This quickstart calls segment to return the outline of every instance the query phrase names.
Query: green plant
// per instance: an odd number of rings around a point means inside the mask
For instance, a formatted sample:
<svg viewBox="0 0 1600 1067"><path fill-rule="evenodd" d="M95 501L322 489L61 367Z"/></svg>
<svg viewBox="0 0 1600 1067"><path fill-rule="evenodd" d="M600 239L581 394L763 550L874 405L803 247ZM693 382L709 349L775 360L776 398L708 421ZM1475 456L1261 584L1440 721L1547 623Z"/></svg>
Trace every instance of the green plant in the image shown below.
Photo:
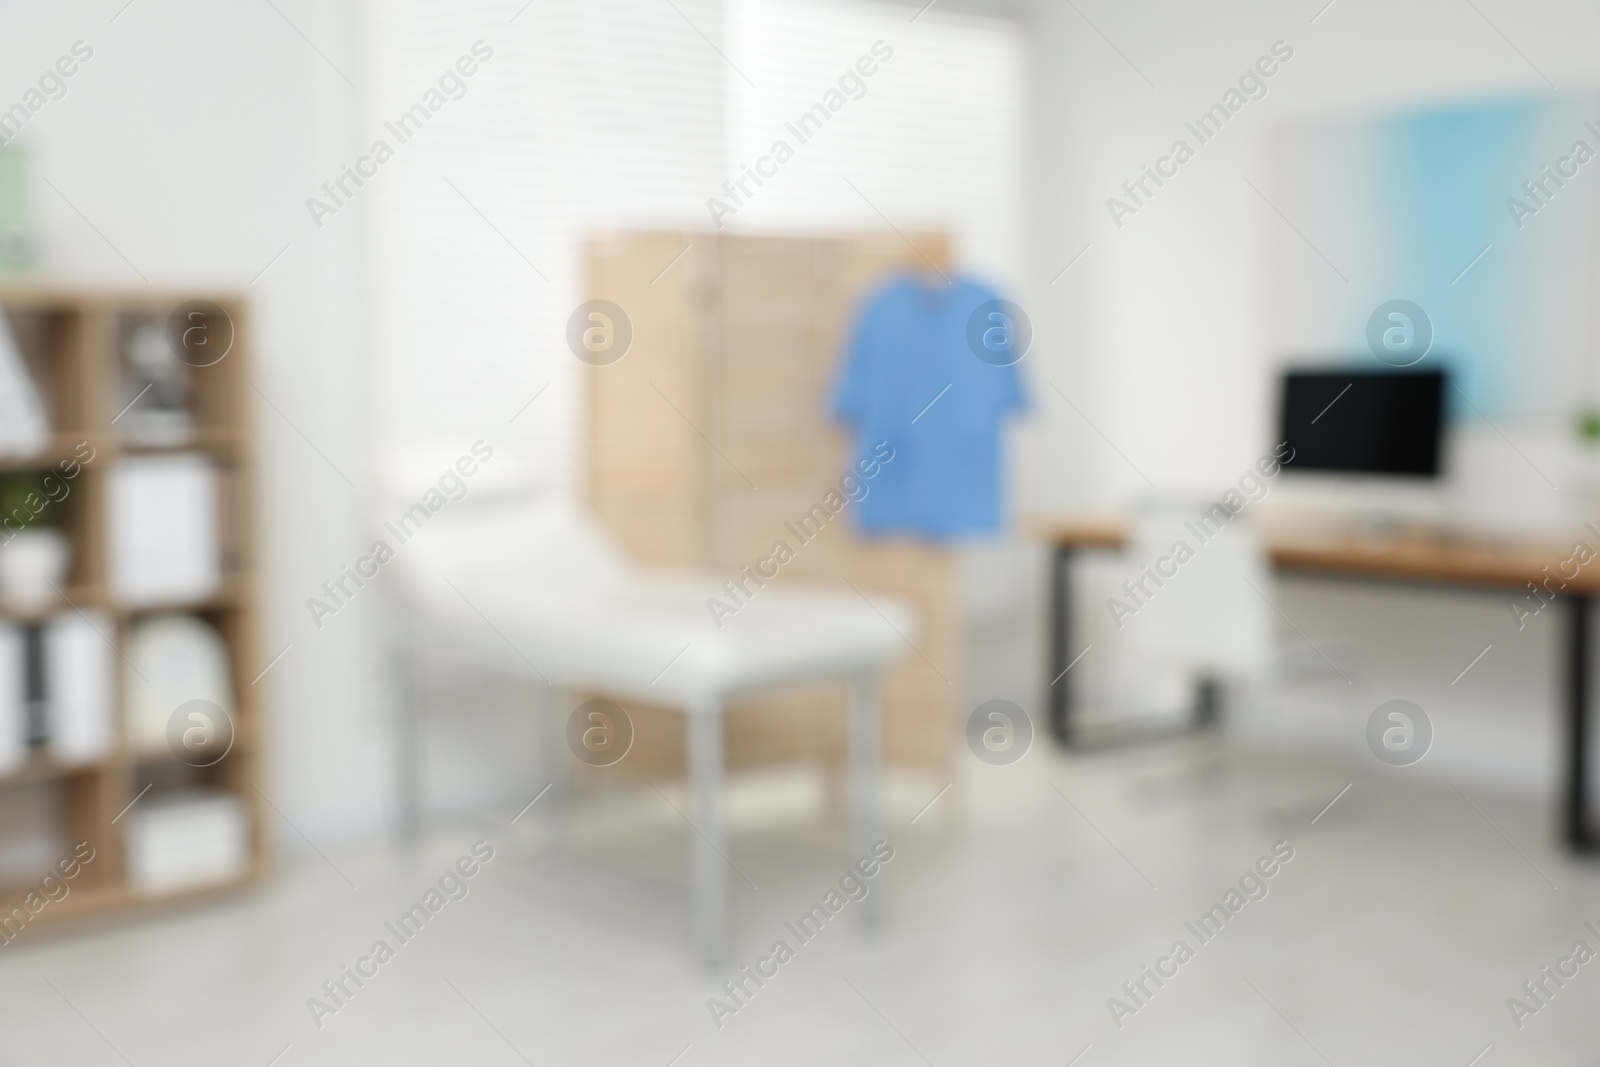
<svg viewBox="0 0 1600 1067"><path fill-rule="evenodd" d="M1587 407L1580 410L1578 414L1576 427L1579 438L1586 444L1592 446L1600 445L1600 408L1594 407Z"/></svg>
<svg viewBox="0 0 1600 1067"><path fill-rule="evenodd" d="M59 527L64 519L64 509L58 501L63 499L64 485L59 477L50 474L48 483L46 471L29 470L0 473L0 521L4 521L13 530L32 526Z"/></svg>

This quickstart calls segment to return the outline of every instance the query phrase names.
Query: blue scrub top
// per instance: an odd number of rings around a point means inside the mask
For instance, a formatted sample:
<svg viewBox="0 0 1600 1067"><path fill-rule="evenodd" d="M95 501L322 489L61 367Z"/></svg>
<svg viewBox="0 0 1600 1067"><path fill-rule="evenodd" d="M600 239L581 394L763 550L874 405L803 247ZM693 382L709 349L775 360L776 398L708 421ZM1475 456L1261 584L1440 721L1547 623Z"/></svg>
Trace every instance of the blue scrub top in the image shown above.
<svg viewBox="0 0 1600 1067"><path fill-rule="evenodd" d="M832 416L853 431L853 474L868 469L855 464L873 460L874 445L886 440L895 453L866 484L869 494L852 507L858 528L866 533L918 535L938 539L997 531L1002 526L1002 419L1027 406L1015 364L1000 366L980 359L969 344L969 322L984 304L998 299L994 292L965 278L954 278L952 284L909 273L893 276L867 297L857 312L847 349L833 389Z"/></svg>

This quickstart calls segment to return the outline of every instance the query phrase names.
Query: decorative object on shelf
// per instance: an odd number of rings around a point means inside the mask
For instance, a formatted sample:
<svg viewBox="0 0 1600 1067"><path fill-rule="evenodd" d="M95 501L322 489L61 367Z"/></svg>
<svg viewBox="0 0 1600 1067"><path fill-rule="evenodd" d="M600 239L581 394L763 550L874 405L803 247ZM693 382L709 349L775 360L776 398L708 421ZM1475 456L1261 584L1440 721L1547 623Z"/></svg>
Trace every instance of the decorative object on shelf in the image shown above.
<svg viewBox="0 0 1600 1067"><path fill-rule="evenodd" d="M129 879L135 892L156 895L236 880L247 871L249 860L249 816L245 805L235 794L211 790L188 790L168 795L153 797L131 812L126 836Z"/></svg>
<svg viewBox="0 0 1600 1067"><path fill-rule="evenodd" d="M8 608L23 614L35 614L59 600L58 590L65 585L71 562L71 547L67 535L52 526L36 525L25 528L0 544L0 598Z"/></svg>
<svg viewBox="0 0 1600 1067"><path fill-rule="evenodd" d="M220 708L231 719L234 711L232 682L226 643L212 625L193 615L173 612L138 620L131 627L125 645L126 662L123 685L126 730L129 743L137 754L170 756L169 723L177 709L192 701L206 701Z"/></svg>
<svg viewBox="0 0 1600 1067"><path fill-rule="evenodd" d="M52 473L36 471L0 472L0 604L20 614L37 615L60 600L58 592L67 582L72 556L71 542L61 527L67 514L64 506L70 492L63 481Z"/></svg>
<svg viewBox="0 0 1600 1067"><path fill-rule="evenodd" d="M211 459L197 452L172 455L124 457L113 466L108 481L109 567L112 592L122 604L132 607L153 606L203 600L214 595L221 587L218 472Z"/></svg>
<svg viewBox="0 0 1600 1067"><path fill-rule="evenodd" d="M26 270L37 265L41 257L42 244L40 240L33 196L34 189L28 152L22 146L15 144L0 145L0 271Z"/></svg>
<svg viewBox="0 0 1600 1067"><path fill-rule="evenodd" d="M5 314L0 311L0 457L27 457L39 454L48 444L50 433L49 421L40 394L31 377L21 348Z"/></svg>
<svg viewBox="0 0 1600 1067"><path fill-rule="evenodd" d="M64 765L94 762L106 757L115 746L115 681L112 662L115 628L109 616L92 608L55 616L43 629L48 744L52 756Z"/></svg>
<svg viewBox="0 0 1600 1067"><path fill-rule="evenodd" d="M121 394L117 407L125 410L118 421L124 440L134 444L161 447L181 446L190 442L194 435L194 418L189 407L192 384L190 366L175 354L163 323L153 315L126 316L120 338Z"/></svg>

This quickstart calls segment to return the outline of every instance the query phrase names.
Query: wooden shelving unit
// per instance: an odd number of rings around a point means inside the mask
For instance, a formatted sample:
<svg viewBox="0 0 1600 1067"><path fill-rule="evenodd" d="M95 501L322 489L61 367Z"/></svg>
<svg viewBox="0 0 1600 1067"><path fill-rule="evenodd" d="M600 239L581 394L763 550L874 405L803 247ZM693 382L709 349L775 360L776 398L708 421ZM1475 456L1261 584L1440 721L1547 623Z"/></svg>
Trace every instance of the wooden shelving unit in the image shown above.
<svg viewBox="0 0 1600 1067"><path fill-rule="evenodd" d="M158 612L186 611L206 620L221 634L229 650L236 740L227 756L209 768L192 768L174 758L137 753L126 743L122 713L122 659L117 659L119 743L107 757L89 764L66 765L38 750L21 769L0 778L0 791L41 787L54 790L55 833L67 858L76 842L89 841L97 855L72 882L67 898L42 908L29 926L212 895L259 878L266 868L265 805L255 787L261 751L261 685L250 684L265 664L258 638L253 474L249 420L249 338L246 306L236 295L199 292L90 292L57 288L0 286L0 306L12 325L49 410L53 435L48 448L36 457L0 459L0 471L45 470L87 443L94 455L72 483L65 529L73 545L72 570L59 602L36 614L35 618L95 608L113 620L119 657L133 621ZM107 473L125 455L198 451L212 459L220 475L219 514L224 582L217 592L199 602L132 607L118 602L108 580ZM126 443L114 420L119 416L120 337L131 316L154 316L163 322L173 309L190 300L207 300L221 307L233 322L233 344L227 355L213 365L193 368L190 406L196 422L193 438L180 446L154 447ZM243 799L250 817L249 864L239 879L159 896L139 892L130 884L123 836L130 822L122 815L137 798L143 803L169 789L193 786L224 789ZM17 906L48 869L27 880L0 886L0 916ZM20 618L0 603L0 619Z"/></svg>

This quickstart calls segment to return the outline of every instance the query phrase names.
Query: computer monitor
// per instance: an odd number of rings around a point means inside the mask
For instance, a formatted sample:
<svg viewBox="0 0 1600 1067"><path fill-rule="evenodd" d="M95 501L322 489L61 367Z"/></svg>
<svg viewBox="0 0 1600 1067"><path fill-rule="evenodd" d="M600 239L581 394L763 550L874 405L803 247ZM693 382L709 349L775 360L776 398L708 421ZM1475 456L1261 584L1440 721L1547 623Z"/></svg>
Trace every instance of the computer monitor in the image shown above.
<svg viewBox="0 0 1600 1067"><path fill-rule="evenodd" d="M1433 478L1440 474L1445 374L1441 371L1398 371L1380 373L1331 369L1294 369L1284 374L1280 412L1280 438L1293 450L1282 466L1293 471L1321 471L1353 474Z"/></svg>

